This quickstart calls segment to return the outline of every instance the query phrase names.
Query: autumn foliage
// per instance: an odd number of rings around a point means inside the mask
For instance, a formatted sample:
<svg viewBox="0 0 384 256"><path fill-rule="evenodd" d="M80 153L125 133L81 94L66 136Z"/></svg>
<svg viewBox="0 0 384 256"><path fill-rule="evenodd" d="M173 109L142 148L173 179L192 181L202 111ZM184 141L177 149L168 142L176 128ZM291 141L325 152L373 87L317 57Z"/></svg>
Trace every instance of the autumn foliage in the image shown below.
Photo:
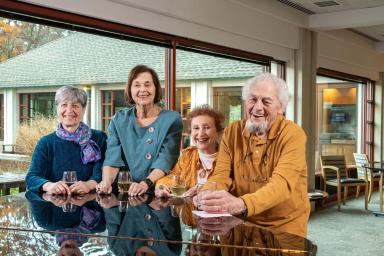
<svg viewBox="0 0 384 256"><path fill-rule="evenodd" d="M44 44L62 37L69 34L70 31L44 25L3 18L0 18L0 63L6 61L6 60L21 54L38 47Z"/></svg>

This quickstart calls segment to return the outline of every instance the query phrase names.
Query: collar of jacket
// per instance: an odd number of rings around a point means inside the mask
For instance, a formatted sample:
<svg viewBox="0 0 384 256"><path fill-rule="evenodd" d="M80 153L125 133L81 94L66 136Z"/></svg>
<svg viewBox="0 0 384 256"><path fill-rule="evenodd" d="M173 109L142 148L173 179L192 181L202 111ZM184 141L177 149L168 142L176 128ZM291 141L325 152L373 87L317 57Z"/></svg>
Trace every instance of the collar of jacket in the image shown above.
<svg viewBox="0 0 384 256"><path fill-rule="evenodd" d="M190 146L190 147L195 149L195 152L194 153L196 157L195 156L196 162L196 167L201 168L202 168L202 164L200 159L199 156L198 150L196 146ZM212 171L213 170L214 170L216 164L217 158L216 156L216 158L213 162L212 165L211 172L209 173L208 177L210 177L213 172ZM218 151L217 152L218 154Z"/></svg>

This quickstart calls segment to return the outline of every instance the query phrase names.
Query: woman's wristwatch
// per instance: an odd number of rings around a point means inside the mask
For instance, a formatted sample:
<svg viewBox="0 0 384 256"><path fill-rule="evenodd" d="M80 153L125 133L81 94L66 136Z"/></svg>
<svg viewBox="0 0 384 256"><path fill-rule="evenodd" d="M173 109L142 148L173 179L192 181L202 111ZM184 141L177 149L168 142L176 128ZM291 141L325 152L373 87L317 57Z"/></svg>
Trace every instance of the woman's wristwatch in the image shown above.
<svg viewBox="0 0 384 256"><path fill-rule="evenodd" d="M151 179L147 178L143 181L147 184L148 188L149 189L150 189L154 187L154 183Z"/></svg>

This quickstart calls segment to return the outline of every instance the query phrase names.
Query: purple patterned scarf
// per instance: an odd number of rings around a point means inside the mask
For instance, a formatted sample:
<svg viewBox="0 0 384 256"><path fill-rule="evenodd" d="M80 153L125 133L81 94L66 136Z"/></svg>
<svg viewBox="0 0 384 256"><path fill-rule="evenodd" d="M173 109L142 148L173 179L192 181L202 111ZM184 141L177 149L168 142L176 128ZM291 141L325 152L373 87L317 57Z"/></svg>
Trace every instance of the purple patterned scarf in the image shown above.
<svg viewBox="0 0 384 256"><path fill-rule="evenodd" d="M92 230L93 229L98 225L101 219L101 213L98 211L93 209L89 209L85 207L82 207L80 211L81 221L78 227L72 228L68 228L57 231L70 233L72 234L57 234L56 237L56 241L60 246L62 242L70 239L76 241L79 247L88 241L89 236L80 235L83 234L90 234Z"/></svg>
<svg viewBox="0 0 384 256"><path fill-rule="evenodd" d="M91 139L91 129L87 125L82 122L80 122L78 129L73 133L67 131L63 128L61 124L59 124L55 134L62 139L75 142L81 146L81 150L80 153L83 164L86 164L90 162L96 161L101 159L101 153L100 149L96 143Z"/></svg>

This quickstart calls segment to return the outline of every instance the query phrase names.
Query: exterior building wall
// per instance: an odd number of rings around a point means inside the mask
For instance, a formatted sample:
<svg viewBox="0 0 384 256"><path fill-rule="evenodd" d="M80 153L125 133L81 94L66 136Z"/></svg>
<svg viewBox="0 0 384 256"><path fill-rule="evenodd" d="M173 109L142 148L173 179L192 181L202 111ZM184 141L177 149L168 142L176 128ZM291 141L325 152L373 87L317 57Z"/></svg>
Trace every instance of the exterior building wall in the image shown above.
<svg viewBox="0 0 384 256"><path fill-rule="evenodd" d="M14 144L16 140L16 133L18 126L18 119L19 115L18 106L18 102L17 98L16 89L5 89L4 92L4 140L3 144Z"/></svg>

